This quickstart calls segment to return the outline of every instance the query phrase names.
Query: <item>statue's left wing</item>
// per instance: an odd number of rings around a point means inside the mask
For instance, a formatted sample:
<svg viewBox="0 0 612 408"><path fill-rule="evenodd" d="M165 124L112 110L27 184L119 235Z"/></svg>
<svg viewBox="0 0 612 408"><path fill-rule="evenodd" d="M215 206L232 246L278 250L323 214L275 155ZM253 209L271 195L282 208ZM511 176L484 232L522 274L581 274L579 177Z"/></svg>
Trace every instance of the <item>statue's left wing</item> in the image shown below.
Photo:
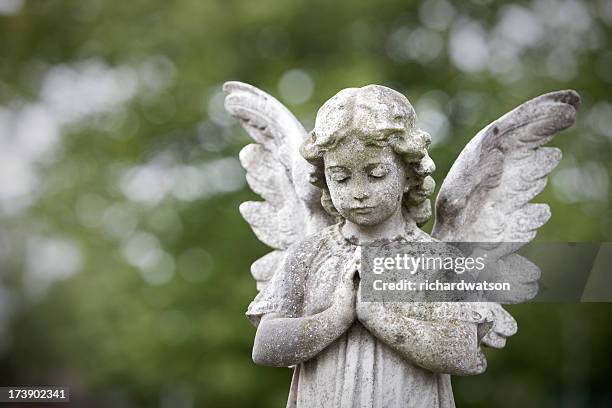
<svg viewBox="0 0 612 408"><path fill-rule="evenodd" d="M250 188L264 199L264 201L248 201L241 204L240 211L243 217L249 224L260 241L273 248L273 251L254 262L251 267L251 272L257 283L257 287L260 291L271 278L285 256L285 250L291 245L331 223L320 202L320 191L307 180L312 166L299 154L299 147L307 135L304 128L291 112L276 99L256 87L240 82L233 81L224 83L225 109L237 119L255 143L245 146L240 153L240 160L247 173L246 177Z"/></svg>
<svg viewBox="0 0 612 408"><path fill-rule="evenodd" d="M580 96L574 90L565 90L542 95L525 103L488 125L473 138L460 154L442 185L436 201L436 221L431 235L441 241L452 242L487 243L487 254L494 257L488 261L488 266L493 269L493 273L507 276L508 280L522 289L495 300L501 303L518 303L531 299L537 292L537 281L540 275L539 267L514 252L534 238L538 229L548 221L550 214L549 205L530 203L532 199L544 189L548 175L557 165L561 158L561 151L557 148L542 146L552 139L555 133L569 127L574 123L577 109L580 103ZM506 337L516 332L516 323L508 313L495 303L489 306L495 318L493 330L484 340L486 344L496 347L503 346ZM469 251L478 251L478 245L472 245Z"/></svg>

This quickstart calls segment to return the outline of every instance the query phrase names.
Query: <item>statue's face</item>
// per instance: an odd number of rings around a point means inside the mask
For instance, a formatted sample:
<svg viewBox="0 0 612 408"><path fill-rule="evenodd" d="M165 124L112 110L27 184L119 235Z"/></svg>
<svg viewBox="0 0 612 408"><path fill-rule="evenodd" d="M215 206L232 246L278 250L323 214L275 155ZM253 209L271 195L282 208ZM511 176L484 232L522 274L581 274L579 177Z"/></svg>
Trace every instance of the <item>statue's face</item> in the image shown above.
<svg viewBox="0 0 612 408"><path fill-rule="evenodd" d="M358 225L367 226L375 225L389 218L400 208L405 182L405 171L404 166L400 159L389 146L383 148L375 146L365 145L358 137L348 136L337 143L339 144L324 155L325 175L333 204L342 217Z"/></svg>

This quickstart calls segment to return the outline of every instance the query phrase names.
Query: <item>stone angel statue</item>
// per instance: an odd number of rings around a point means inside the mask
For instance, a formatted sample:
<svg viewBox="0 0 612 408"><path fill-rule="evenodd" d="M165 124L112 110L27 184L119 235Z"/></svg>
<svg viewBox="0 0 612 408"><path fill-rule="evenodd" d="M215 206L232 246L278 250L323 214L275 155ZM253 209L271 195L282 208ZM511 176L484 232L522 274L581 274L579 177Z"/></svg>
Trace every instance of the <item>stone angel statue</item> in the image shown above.
<svg viewBox="0 0 612 408"><path fill-rule="evenodd" d="M416 113L406 97L387 87L376 85L341 90L324 104L317 113L314 129L309 134L294 116L276 99L255 87L238 81L225 83L225 106L255 141L240 152L240 160L247 173L248 184L264 201L243 203L239 210L260 240L274 249L252 264L251 271L260 291L245 314L257 328L252 355L256 364L294 368L287 407L454 407L450 376L480 374L487 368L482 345L499 348L518 330L515 320L499 303L519 303L536 295L539 269L514 251L534 238L537 231L550 217L548 205L529 203L544 188L548 175L562 158L559 149L543 146L559 131L572 126L581 98L572 90L548 93L526 102L481 130L462 151L443 182L436 201L436 222L430 236L419 228L433 216L429 199L436 185L431 175L436 167L427 152L431 137L416 126ZM518 283L526 288L522 295L485 302L447 304L442 302L408 304L365 302L359 296L360 247L378 240L413 242L486 242L493 248L501 242L516 242L493 250L492 269L497 273L522 268ZM462 251L479 251L473 244Z"/></svg>

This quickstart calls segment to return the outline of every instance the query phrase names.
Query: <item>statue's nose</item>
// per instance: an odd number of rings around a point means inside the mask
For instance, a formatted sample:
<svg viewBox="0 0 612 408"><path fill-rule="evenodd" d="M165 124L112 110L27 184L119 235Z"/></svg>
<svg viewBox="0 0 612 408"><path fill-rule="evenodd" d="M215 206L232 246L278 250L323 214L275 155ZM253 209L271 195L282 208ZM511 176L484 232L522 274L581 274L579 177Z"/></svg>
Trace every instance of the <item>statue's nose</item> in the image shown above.
<svg viewBox="0 0 612 408"><path fill-rule="evenodd" d="M362 201L368 198L369 196L369 195L365 190L361 189L356 189L353 195L356 200L361 201Z"/></svg>

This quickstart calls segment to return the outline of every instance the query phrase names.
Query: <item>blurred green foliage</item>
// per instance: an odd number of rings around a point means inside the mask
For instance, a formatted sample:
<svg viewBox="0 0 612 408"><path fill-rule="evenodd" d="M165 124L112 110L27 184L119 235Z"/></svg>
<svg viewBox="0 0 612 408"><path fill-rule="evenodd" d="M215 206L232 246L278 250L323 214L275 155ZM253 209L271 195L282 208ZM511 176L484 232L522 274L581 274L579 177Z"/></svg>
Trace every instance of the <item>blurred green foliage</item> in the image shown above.
<svg viewBox="0 0 612 408"><path fill-rule="evenodd" d="M292 370L257 367L249 360L254 330L242 315L256 291L249 264L269 250L258 241L236 211L240 202L256 198L233 171L233 161L219 162L221 158L235 158L248 139L242 130L220 111L220 84L233 79L251 83L279 97L310 128L318 106L341 88L379 82L406 93L439 141L430 151L439 169L435 174L439 184L462 148L481 127L523 101L544 92L571 87L582 93L583 105L577 125L552 142L566 153L559 175L537 200L551 204L553 217L536 238L543 241L612 241L609 183L611 171L612 133L610 96L612 88L612 11L605 1L540 0L515 4L487 1L335 1L141 0L104 2L100 0L13 1L15 8L0 17L0 118L19 117L29 107L42 107L59 131L56 142L34 156L39 139L25 139L21 164L32 172L29 179L21 173L7 173L0 180L13 180L18 187L5 195L0 216L0 381L1 385L69 384L75 407L160 407L284 406ZM529 304L509 307L521 327L503 351L490 350L488 373L477 377L453 379L457 406L482 407L610 406L612 399L609 376L612 307L607 304L555 305ZM59 271L46 287L38 274L47 268ZM108 82L115 93L96 105ZM21 138L49 130L44 121ZM18 137L11 133L0 138L3 147ZM206 185L198 184L197 175L210 176Z"/></svg>

